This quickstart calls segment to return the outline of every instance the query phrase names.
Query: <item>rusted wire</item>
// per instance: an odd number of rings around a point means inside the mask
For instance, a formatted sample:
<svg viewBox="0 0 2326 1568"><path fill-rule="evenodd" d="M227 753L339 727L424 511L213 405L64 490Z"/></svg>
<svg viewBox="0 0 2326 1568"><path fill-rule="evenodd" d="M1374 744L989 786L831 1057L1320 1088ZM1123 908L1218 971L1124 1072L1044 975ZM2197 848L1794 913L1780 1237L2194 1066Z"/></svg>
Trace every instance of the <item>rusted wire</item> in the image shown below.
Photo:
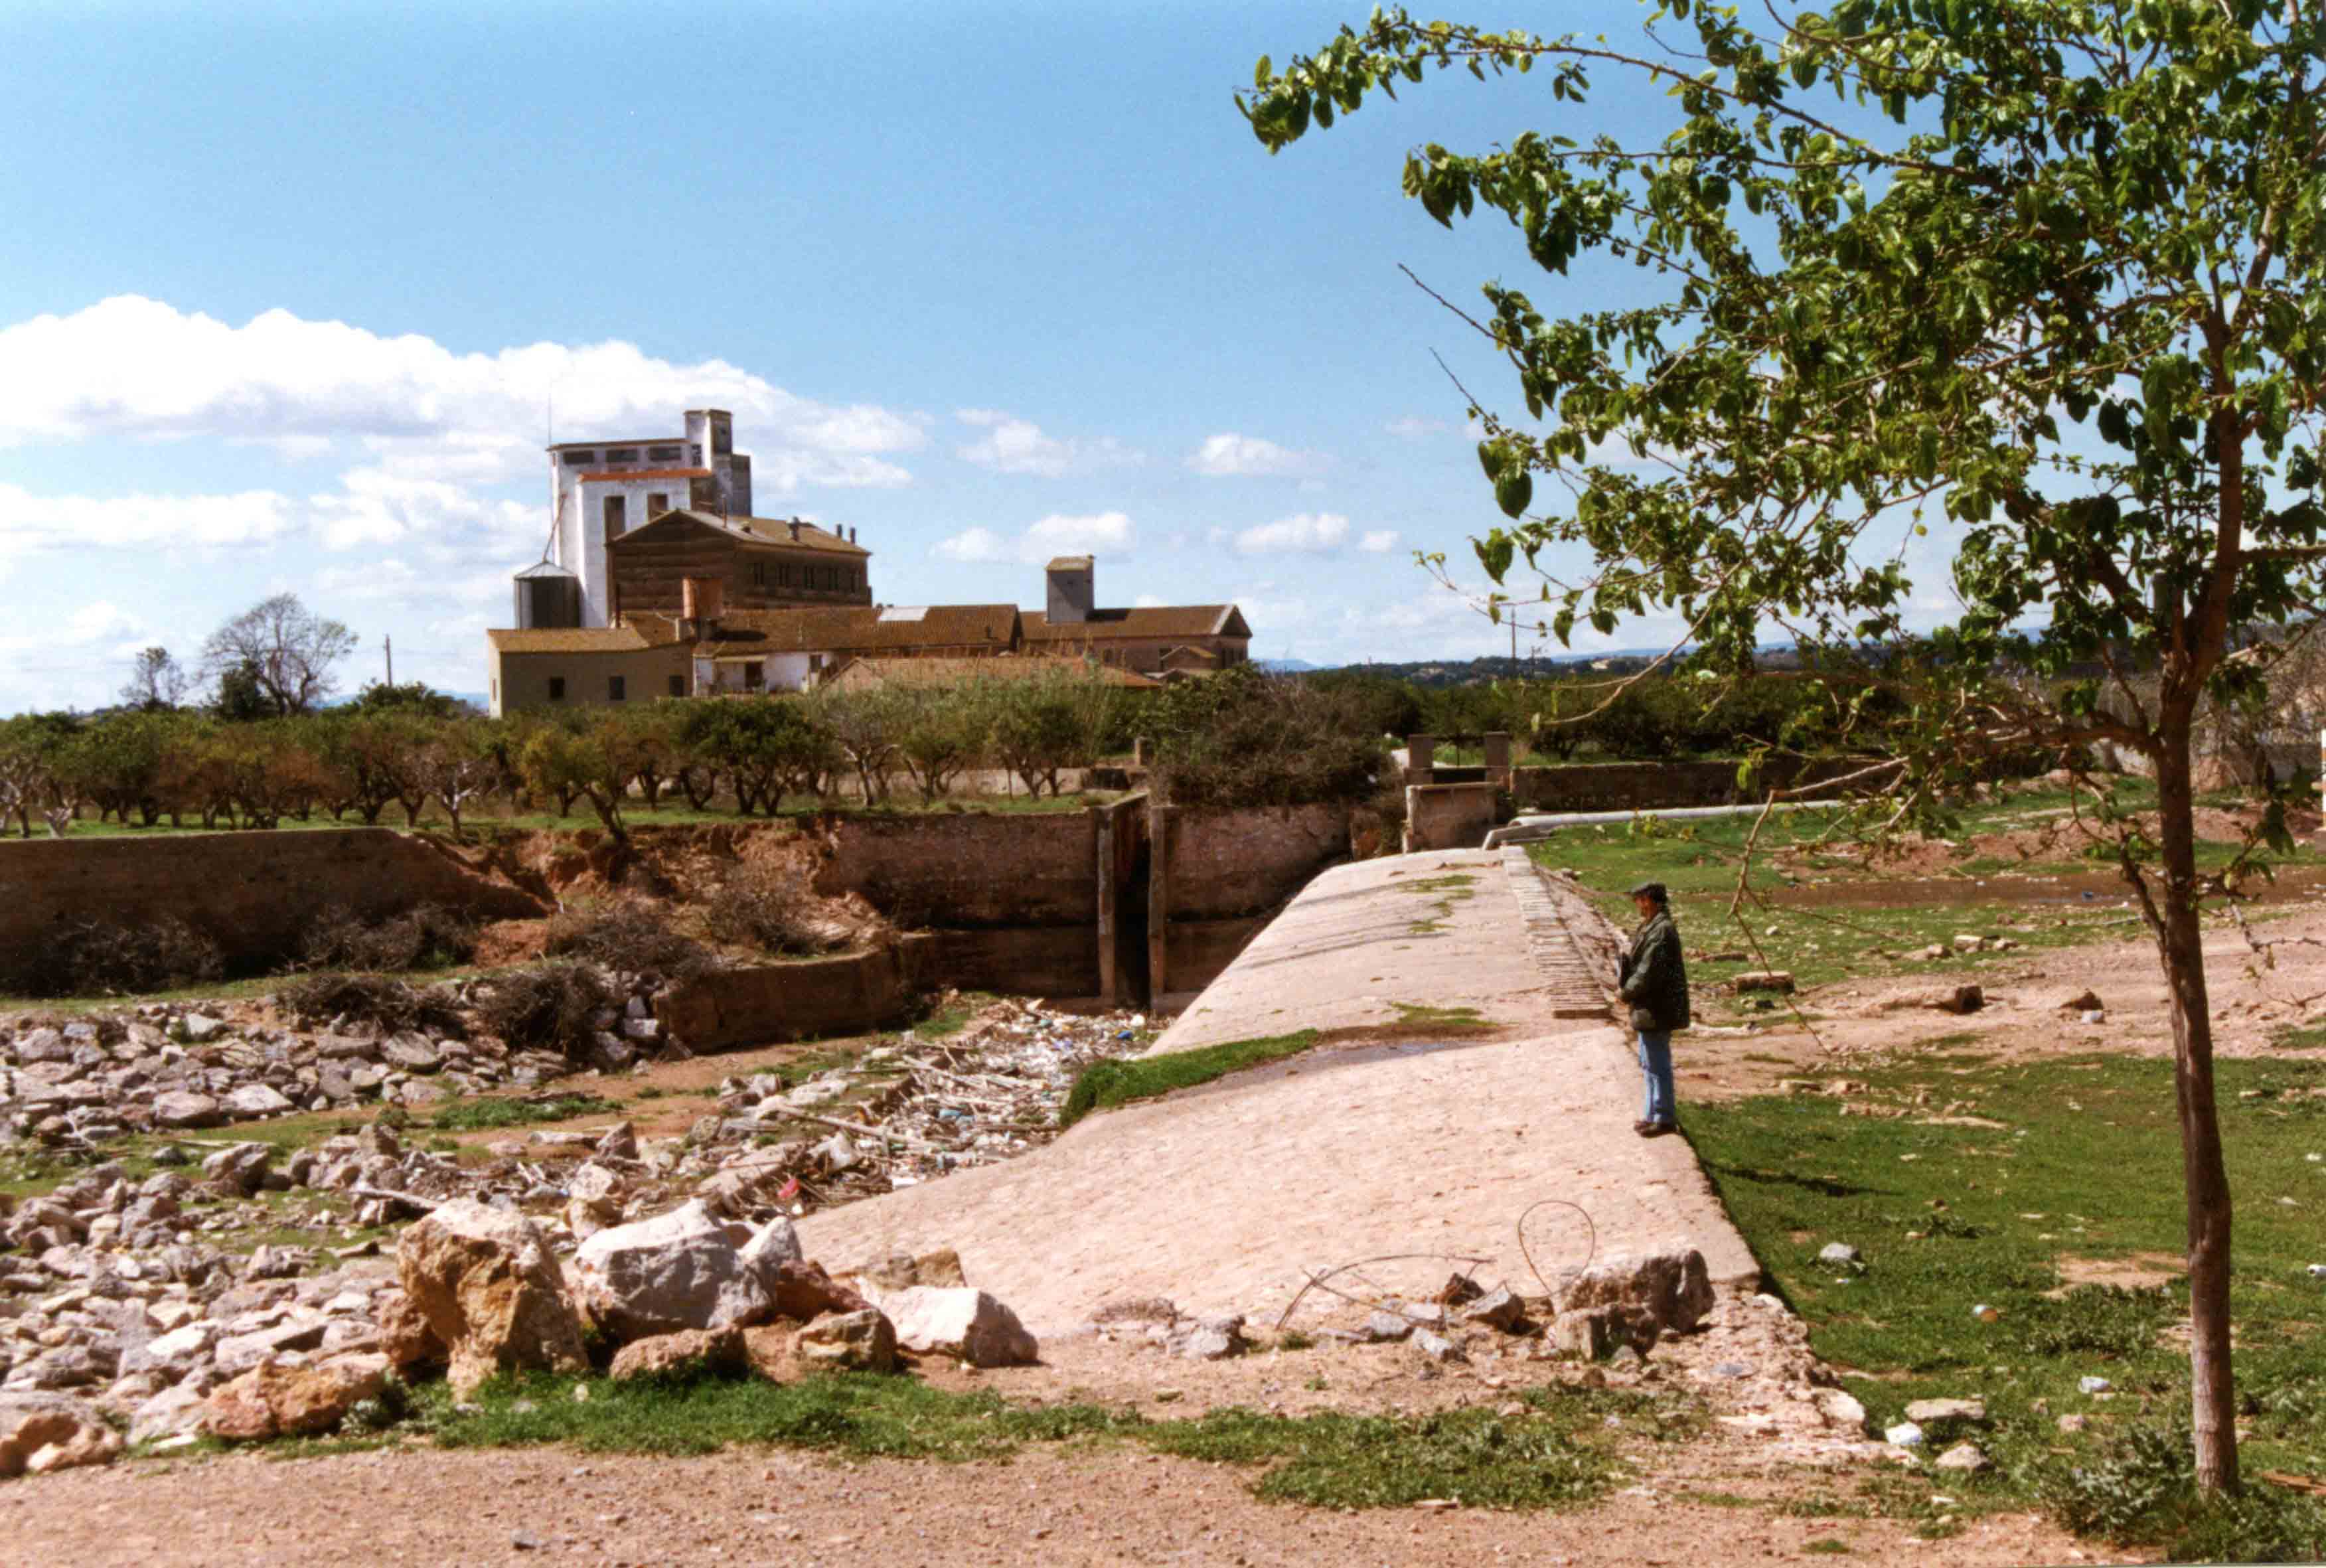
<svg viewBox="0 0 2326 1568"><path fill-rule="evenodd" d="M1327 1283L1335 1275L1371 1265L1396 1261L1434 1260L1475 1266L1491 1259L1436 1251L1426 1251L1373 1255L1351 1261L1325 1270L1308 1272L1303 1285L1277 1321L1274 1330L1279 1333L1311 1289L1320 1289L1359 1305L1372 1305L1350 1295Z"/></svg>
<svg viewBox="0 0 2326 1568"><path fill-rule="evenodd" d="M1355 1259L1328 1268L1304 1271L1304 1283L1276 1321L1273 1331L1280 1333L1311 1291L1321 1291L1354 1305L1392 1311L1415 1322L1425 1321L1414 1314L1354 1295L1333 1283L1336 1276L1353 1274L1374 1264L1433 1260L1456 1266L1454 1272L1466 1275L1470 1269L1492 1260L1486 1257L1432 1250L1382 1255ZM1579 1267L1587 1267L1596 1254L1596 1229L1588 1211L1571 1200L1549 1197L1529 1205L1520 1215L1515 1227L1519 1249L1546 1297L1557 1294L1534 1260L1524 1232L1527 1220L1540 1209L1552 1205L1571 1209L1581 1217L1586 1227L1586 1249ZM1359 1281L1386 1296L1385 1287L1360 1274Z"/></svg>
<svg viewBox="0 0 2326 1568"><path fill-rule="evenodd" d="M1525 1227L1527 1219L1539 1209L1554 1205L1572 1209L1582 1218L1588 1232L1586 1255L1577 1268L1586 1268L1596 1255L1596 1225L1587 1212L1580 1205L1563 1199L1547 1198L1530 1205L1519 1217L1515 1228L1520 1250L1546 1297L1555 1297L1556 1293L1537 1265L1527 1243Z"/></svg>

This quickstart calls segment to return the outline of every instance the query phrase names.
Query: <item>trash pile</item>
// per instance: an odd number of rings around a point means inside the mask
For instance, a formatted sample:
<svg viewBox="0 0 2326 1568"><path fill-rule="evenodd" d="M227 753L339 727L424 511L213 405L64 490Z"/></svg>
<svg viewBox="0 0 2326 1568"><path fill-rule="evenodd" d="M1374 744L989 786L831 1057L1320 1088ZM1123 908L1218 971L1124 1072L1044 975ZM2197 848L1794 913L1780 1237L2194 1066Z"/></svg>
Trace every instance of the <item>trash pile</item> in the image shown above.
<svg viewBox="0 0 2326 1568"><path fill-rule="evenodd" d="M1153 1038L1145 1014L1122 1011L1086 1015L1046 1010L1039 1002L1003 1000L984 1008L956 1033L935 1038L911 1031L868 1051L854 1063L794 1084L777 1072L728 1079L721 1085L721 1115L698 1124L689 1139L730 1211L750 1213L771 1208L794 1215L937 1179L954 1171L1012 1159L1056 1137L1061 1109L1078 1075L1092 1063L1143 1051ZM769 1143L769 1135L805 1127L818 1135Z"/></svg>

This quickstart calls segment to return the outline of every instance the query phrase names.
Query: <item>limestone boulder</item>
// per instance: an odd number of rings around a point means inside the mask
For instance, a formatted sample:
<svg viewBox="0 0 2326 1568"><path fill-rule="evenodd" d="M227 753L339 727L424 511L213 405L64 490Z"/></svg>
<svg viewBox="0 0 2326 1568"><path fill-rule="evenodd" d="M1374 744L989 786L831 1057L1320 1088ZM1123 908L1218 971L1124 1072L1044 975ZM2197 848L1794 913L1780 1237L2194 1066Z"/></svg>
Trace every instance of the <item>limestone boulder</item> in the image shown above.
<svg viewBox="0 0 2326 1568"><path fill-rule="evenodd" d="M763 1273L770 1291L773 1316L802 1323L828 1313L848 1313L865 1310L874 1304L865 1294L827 1274L819 1263L786 1259Z"/></svg>
<svg viewBox="0 0 2326 1568"><path fill-rule="evenodd" d="M495 1372L520 1369L582 1371L587 1365L579 1320L547 1243L537 1227L522 1215L462 1199L441 1206L406 1229L398 1245L399 1277L406 1295L448 1352L448 1375L455 1392L465 1397Z"/></svg>
<svg viewBox="0 0 2326 1568"><path fill-rule="evenodd" d="M1644 1255L1618 1255L1560 1275L1556 1294L1560 1314L1607 1308L1651 1323L1662 1333L1691 1332L1716 1302L1703 1255L1690 1247Z"/></svg>
<svg viewBox="0 0 2326 1568"><path fill-rule="evenodd" d="M152 1114L156 1125L173 1129L197 1129L216 1126L225 1120L225 1112L219 1102L211 1097L192 1091L174 1090L157 1095L153 1102Z"/></svg>
<svg viewBox="0 0 2326 1568"><path fill-rule="evenodd" d="M581 1246L573 1272L584 1311L609 1334L625 1341L687 1330L753 1325L776 1314L778 1293L786 1288L786 1270L798 1268L798 1245L787 1221L777 1221L756 1234L746 1225L715 1217L700 1199L656 1217L597 1231Z"/></svg>
<svg viewBox="0 0 2326 1568"><path fill-rule="evenodd" d="M616 1353L609 1374L616 1382L645 1377L682 1379L702 1376L733 1376L744 1372L749 1364L741 1328L730 1326L715 1330L689 1330L634 1340Z"/></svg>
<svg viewBox="0 0 2326 1568"><path fill-rule="evenodd" d="M137 1405L132 1414L127 1442L135 1444L199 1431L207 1408L207 1395L199 1380L191 1378L156 1393Z"/></svg>
<svg viewBox="0 0 2326 1568"><path fill-rule="evenodd" d="M377 1321L377 1349L388 1358L391 1367L401 1376L442 1366L447 1358L447 1349L425 1316L405 1292L387 1293L380 1302Z"/></svg>
<svg viewBox="0 0 2326 1568"><path fill-rule="evenodd" d="M1037 1341L1009 1307L986 1292L970 1287L915 1286L898 1291L879 1293L874 1304L892 1321L899 1346L916 1354L946 1356L980 1367L1035 1364L1038 1357Z"/></svg>
<svg viewBox="0 0 2326 1568"><path fill-rule="evenodd" d="M385 1357L349 1355L312 1366L295 1366L271 1359L221 1386L208 1397L200 1425L209 1435L232 1442L257 1441L278 1436L309 1435L335 1430L356 1402L380 1393L388 1371Z"/></svg>
<svg viewBox="0 0 2326 1568"><path fill-rule="evenodd" d="M295 1108L292 1101L274 1088L264 1084L253 1083L240 1086L230 1091L225 1098L224 1108L236 1119L255 1119L282 1115Z"/></svg>
<svg viewBox="0 0 2326 1568"><path fill-rule="evenodd" d="M123 1451L123 1441L92 1406L77 1398L53 1393L24 1392L0 1394L0 1478L110 1462Z"/></svg>
<svg viewBox="0 0 2326 1568"><path fill-rule="evenodd" d="M861 1311L826 1314L802 1327L794 1339L794 1348L801 1363L820 1369L886 1373L896 1369L898 1343L895 1327L883 1312L869 1307Z"/></svg>

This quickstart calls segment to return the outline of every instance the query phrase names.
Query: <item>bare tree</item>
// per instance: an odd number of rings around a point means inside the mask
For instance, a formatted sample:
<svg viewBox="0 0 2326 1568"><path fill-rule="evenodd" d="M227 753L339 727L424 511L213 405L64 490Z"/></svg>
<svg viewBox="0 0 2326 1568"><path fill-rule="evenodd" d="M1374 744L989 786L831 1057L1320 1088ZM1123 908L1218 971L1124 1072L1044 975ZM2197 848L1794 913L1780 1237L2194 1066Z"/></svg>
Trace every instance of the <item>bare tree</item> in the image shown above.
<svg viewBox="0 0 2326 1568"><path fill-rule="evenodd" d="M201 664L205 677L215 680L238 669L247 669L261 695L277 715L287 716L312 711L337 688L332 667L355 649L358 639L342 623L313 615L294 594L284 593L269 597L221 626L205 643Z"/></svg>
<svg viewBox="0 0 2326 1568"><path fill-rule="evenodd" d="M142 649L134 657L132 678L121 688L120 696L125 705L147 711L172 710L180 705L192 685L192 677L163 647L154 646Z"/></svg>

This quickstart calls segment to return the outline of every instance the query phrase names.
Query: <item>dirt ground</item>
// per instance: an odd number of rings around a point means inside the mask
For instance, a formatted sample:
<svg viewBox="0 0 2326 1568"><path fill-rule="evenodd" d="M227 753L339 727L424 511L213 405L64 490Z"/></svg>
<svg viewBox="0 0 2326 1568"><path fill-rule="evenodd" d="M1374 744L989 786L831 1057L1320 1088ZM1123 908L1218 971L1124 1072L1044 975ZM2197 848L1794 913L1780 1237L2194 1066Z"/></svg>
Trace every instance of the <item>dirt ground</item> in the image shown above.
<svg viewBox="0 0 2326 1568"><path fill-rule="evenodd" d="M2154 946L2144 935L2121 942L2033 951L2022 962L1954 971L1940 962L1924 973L1875 982L1844 981L1795 997L1798 1013L1780 1007L1745 1034L1697 1031L1677 1037L1675 1050L1681 1096L1727 1097L1766 1092L1789 1073L1868 1055L1912 1050L1945 1040L1947 1047L2015 1057L2098 1050L2169 1055L2173 1048L2167 990ZM2217 1055L2227 1058L2308 1055L2272 1044L2273 1036L2289 1027L2314 1023L2326 1014L2326 911L2313 899L2292 913L2252 926L2254 939L2272 944L2266 961L2235 928L2210 928L2204 944ZM1978 1012L1960 1016L1913 1004L1915 999L1968 980L1981 985L1986 1003ZM2061 1004L2089 994L2102 1003L2103 1020L2093 1023Z"/></svg>

